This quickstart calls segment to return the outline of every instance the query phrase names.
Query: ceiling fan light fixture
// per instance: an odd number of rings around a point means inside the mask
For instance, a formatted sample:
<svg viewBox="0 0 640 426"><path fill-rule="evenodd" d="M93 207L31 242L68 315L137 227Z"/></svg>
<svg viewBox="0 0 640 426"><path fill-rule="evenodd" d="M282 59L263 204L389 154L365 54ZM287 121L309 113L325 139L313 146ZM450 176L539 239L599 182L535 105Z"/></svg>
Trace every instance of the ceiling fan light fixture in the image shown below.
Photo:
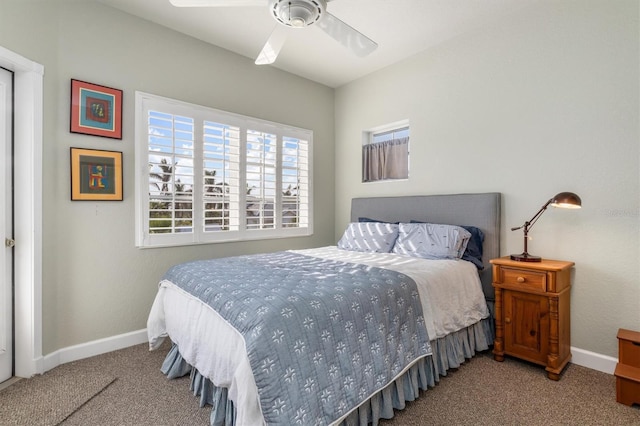
<svg viewBox="0 0 640 426"><path fill-rule="evenodd" d="M297 28L301 28L309 26L317 22L323 15L326 9L326 0L270 0L269 6L273 16L280 24L290 27Z"/></svg>
<svg viewBox="0 0 640 426"><path fill-rule="evenodd" d="M305 26L306 26L306 24L305 20L299 17L295 17L291 19L290 19L289 23L292 27L301 28Z"/></svg>

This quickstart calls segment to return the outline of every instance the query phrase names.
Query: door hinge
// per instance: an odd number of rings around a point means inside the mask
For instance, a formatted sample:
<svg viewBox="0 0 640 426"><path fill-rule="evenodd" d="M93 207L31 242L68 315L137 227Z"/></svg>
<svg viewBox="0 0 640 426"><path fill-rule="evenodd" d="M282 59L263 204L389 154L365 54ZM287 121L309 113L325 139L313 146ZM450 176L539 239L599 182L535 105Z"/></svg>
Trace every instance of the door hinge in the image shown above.
<svg viewBox="0 0 640 426"><path fill-rule="evenodd" d="M5 238L5 246L11 248L15 246L15 240L12 238Z"/></svg>

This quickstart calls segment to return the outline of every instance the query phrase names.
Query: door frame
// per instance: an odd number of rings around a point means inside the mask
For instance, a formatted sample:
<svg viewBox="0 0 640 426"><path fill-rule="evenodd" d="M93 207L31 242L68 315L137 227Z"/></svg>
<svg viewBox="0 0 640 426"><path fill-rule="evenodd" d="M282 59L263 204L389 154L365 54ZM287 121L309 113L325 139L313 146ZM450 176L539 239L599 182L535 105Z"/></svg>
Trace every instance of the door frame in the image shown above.
<svg viewBox="0 0 640 426"><path fill-rule="evenodd" d="M15 334L14 338L15 362L15 375L19 377L30 377L44 372L44 363L42 353L42 166L43 88L44 66L0 46L0 66L14 72L14 194L14 237L16 244L14 249L15 275Z"/></svg>
<svg viewBox="0 0 640 426"><path fill-rule="evenodd" d="M0 163L0 244L1 248L0 255L0 384L14 377L13 324L13 251L8 244L2 244L3 238L7 242L13 238L12 177L12 142L13 133L12 129L13 117L13 72L0 67L0 153L4 157Z"/></svg>

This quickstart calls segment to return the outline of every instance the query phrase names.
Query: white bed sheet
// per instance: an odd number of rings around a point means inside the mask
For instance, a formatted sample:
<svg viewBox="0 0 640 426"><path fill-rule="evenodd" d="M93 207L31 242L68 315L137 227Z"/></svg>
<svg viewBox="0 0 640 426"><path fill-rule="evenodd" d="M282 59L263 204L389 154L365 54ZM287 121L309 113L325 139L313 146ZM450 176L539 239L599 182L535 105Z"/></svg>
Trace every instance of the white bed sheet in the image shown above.
<svg viewBox="0 0 640 426"><path fill-rule="evenodd" d="M181 355L191 365L196 367L202 375L210 379L216 386L228 388L228 396L233 402L236 409L236 420L239 425L264 425L257 389L251 370L242 335L214 310L167 280L161 282L148 319L147 327L150 349L156 349L168 335L179 347ZM420 295L426 326L431 341L471 325L489 316L476 267L470 262L459 260L434 260L415 258L389 253L364 253L341 250L334 246L315 249L297 250L293 252L317 257L364 264L393 270L410 276L416 283Z"/></svg>

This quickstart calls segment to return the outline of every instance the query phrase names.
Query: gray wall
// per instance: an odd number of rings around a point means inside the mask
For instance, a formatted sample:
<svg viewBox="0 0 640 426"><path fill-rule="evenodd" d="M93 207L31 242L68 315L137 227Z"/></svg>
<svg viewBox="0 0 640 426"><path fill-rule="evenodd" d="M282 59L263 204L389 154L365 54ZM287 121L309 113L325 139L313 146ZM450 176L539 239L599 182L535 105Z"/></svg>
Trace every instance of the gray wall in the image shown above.
<svg viewBox="0 0 640 426"><path fill-rule="evenodd" d="M640 284L639 51L638 0L554 1L529 9L456 38L395 65L339 88L336 92L336 238L341 234L349 219L350 199L357 196L499 191L503 194L502 255L523 252L523 231L510 232L510 228L523 224L551 197L561 191L574 191L582 197L583 209L574 211L549 209L531 231L530 252L544 257L574 261L576 265L571 293L572 346L617 358L617 328L640 329ZM407 118L411 127L410 180L391 183L361 183L360 169L351 166L361 155L361 130Z"/></svg>
<svg viewBox="0 0 640 426"><path fill-rule="evenodd" d="M43 354L76 344L144 328L159 278L167 267L181 260L334 244L348 222L350 199L355 196L496 191L503 192L503 254L522 251L522 233L507 230L528 220L546 200L561 190L572 190L583 197L584 209L577 211L548 210L532 231L531 253L576 262L572 295L572 346L617 357L615 333L619 327L640 329L640 246L639 60L638 1L556 1L544 7L533 8L451 40L414 57L334 91L269 67L255 67L252 61L101 5L74 0L0 0L0 45L45 66L44 92ZM315 236L308 238L145 250L134 249L133 91L138 90L314 130ZM360 184L360 169L352 167L353 161L360 161L361 130L407 118L411 121L411 177L407 182ZM124 89L124 139L119 141L69 133L69 80L73 78ZM69 146L124 151L124 201L98 203L69 201Z"/></svg>
<svg viewBox="0 0 640 426"><path fill-rule="evenodd" d="M58 349L145 328L147 316L161 275L171 265L184 260L327 245L332 243L335 230L333 213L334 161L334 90L269 67L258 67L250 60L99 4L69 0L0 0L0 45L44 66L43 230L43 355ZM143 250L134 248L134 94L138 90L259 118L314 130L314 233L312 237ZM123 140L116 140L69 133L70 78L122 89L124 102ZM122 151L124 166L124 202L70 202L69 149L75 147Z"/></svg>

